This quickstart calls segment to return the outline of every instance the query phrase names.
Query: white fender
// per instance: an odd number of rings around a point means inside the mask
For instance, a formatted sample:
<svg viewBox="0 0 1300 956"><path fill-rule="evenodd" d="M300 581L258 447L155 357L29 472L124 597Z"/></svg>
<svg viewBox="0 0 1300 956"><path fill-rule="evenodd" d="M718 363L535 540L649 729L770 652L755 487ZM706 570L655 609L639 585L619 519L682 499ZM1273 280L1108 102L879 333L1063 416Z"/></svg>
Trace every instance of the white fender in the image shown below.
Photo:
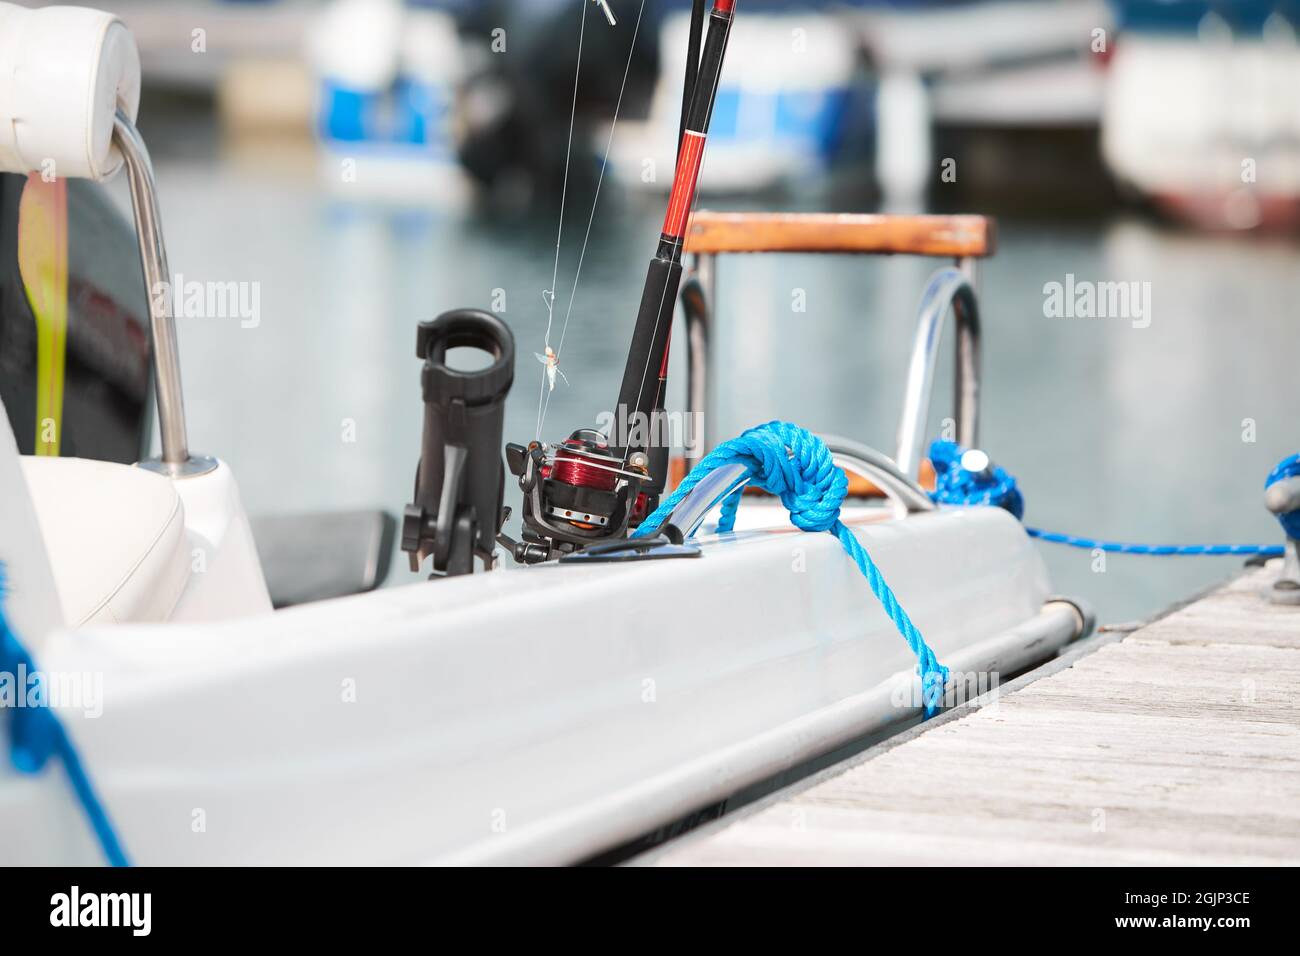
<svg viewBox="0 0 1300 956"><path fill-rule="evenodd" d="M134 39L123 23L111 14L82 7L53 7L31 10L0 1L0 171L22 173L47 171L55 176L104 180L116 172L123 160L111 144L115 112L120 107L134 121L138 111L141 83L140 61Z"/></svg>

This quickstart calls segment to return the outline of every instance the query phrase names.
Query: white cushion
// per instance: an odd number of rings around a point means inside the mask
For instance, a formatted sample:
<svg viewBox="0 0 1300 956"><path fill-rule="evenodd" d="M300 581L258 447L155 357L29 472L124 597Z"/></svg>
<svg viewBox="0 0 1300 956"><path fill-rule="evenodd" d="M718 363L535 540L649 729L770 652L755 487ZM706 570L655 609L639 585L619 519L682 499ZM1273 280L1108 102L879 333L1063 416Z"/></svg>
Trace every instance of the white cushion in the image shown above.
<svg viewBox="0 0 1300 956"><path fill-rule="evenodd" d="M183 505L170 480L160 475L131 466L83 459L23 456L23 470L45 543L67 625L159 621L168 619L189 579L190 559L186 543Z"/></svg>

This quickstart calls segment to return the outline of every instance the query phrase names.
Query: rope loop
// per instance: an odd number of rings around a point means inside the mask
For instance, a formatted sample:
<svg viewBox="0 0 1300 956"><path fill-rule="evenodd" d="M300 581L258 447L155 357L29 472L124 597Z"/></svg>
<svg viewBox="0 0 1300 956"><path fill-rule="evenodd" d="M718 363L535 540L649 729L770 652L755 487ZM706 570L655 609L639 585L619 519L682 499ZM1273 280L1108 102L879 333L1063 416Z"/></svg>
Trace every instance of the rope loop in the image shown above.
<svg viewBox="0 0 1300 956"><path fill-rule="evenodd" d="M748 429L736 438L720 444L697 464L688 476L633 533L634 538L656 531L705 475L724 465L743 464L750 475L749 482L778 497L789 513L791 522L803 531L832 533L852 558L888 616L917 658L926 718L934 715L939 709L949 672L925 641L857 536L839 518L849 486L844 470L835 465L827 445L812 432L788 422L774 421ZM718 527L720 534L732 531L742 489L738 489L723 501Z"/></svg>
<svg viewBox="0 0 1300 956"><path fill-rule="evenodd" d="M786 422L774 421L748 430L737 439L737 459L750 464L751 482L779 498L789 513L792 524L804 531L818 532L831 530L839 520L840 509L847 494L847 476L835 465L825 444L811 432ZM729 514L727 530L734 526L735 509L731 508Z"/></svg>

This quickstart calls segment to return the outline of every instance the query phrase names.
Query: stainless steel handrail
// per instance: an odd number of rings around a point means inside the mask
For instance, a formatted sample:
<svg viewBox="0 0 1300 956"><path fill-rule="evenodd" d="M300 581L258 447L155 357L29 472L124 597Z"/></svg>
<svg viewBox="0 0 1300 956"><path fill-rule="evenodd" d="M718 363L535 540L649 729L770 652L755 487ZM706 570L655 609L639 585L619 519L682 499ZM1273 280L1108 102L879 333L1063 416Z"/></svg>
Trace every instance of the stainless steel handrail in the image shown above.
<svg viewBox="0 0 1300 956"><path fill-rule="evenodd" d="M688 472L712 445L713 382L711 371L710 340L712 328L717 256L696 254L693 258L691 270L685 278L679 296L685 317L688 342L687 410L699 418L702 433L695 436L695 454L687 449L686 462Z"/></svg>
<svg viewBox="0 0 1300 956"><path fill-rule="evenodd" d="M868 446L835 436L822 436L837 465L869 479L908 515L936 510L936 506L922 488L900 471L886 455ZM670 514L665 524L674 526L684 539L694 533L707 515L729 495L749 481L745 465L732 464L719 467L704 477Z"/></svg>
<svg viewBox="0 0 1300 956"><path fill-rule="evenodd" d="M152 166L144 141L128 116L120 108L115 115L113 142L123 157L127 174L149 309L154 358L157 404L162 452L161 458L138 463L142 467L174 477L184 477L207 473L218 466L214 458L191 455L188 446L186 424L174 314L174 300Z"/></svg>
<svg viewBox="0 0 1300 956"><path fill-rule="evenodd" d="M941 269L932 276L922 296L897 438L896 468L914 482L919 473L943 322L950 308L956 315L958 336L956 351L955 421L957 441L970 448L978 445L980 373L980 328L973 262L960 259L958 266ZM681 294L688 338L688 362L687 409L703 415L705 433L701 448L712 448L712 387L710 341L715 304L716 254L696 255ZM698 457L687 460L688 469L698 462Z"/></svg>
<svg viewBox="0 0 1300 956"><path fill-rule="evenodd" d="M865 477L903 509L907 515L937 510L936 506L925 490L912 478L907 475L885 454L869 446L840 436L822 435L834 462L843 469Z"/></svg>
<svg viewBox="0 0 1300 956"><path fill-rule="evenodd" d="M698 528L706 516L730 494L747 483L749 477L745 465L733 464L719 467L702 478L692 491L673 509L665 523L679 530L682 538L689 538Z"/></svg>
<svg viewBox="0 0 1300 956"><path fill-rule="evenodd" d="M918 323L905 391L904 404L897 435L898 444L895 459L898 469L913 480L917 478L927 424L935 369L944 318L950 309L956 314L958 337L956 348L955 416L957 442L969 448L978 447L978 433L980 373L980 328L977 299L970 277L955 267L938 270L932 277L923 294L918 311Z"/></svg>

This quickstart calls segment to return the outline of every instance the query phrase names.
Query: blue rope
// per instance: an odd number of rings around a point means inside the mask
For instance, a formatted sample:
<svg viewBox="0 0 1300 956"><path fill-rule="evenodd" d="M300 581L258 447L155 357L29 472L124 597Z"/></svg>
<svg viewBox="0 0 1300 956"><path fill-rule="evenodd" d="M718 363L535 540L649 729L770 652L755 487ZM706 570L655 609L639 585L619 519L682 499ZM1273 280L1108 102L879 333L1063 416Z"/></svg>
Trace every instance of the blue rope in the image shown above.
<svg viewBox="0 0 1300 956"><path fill-rule="evenodd" d="M1226 555L1280 557L1284 552L1284 546L1246 544L1158 545L1128 543L1072 536L1027 526L1026 531L1030 536L1049 542L1085 549L1126 554L1152 556L1215 556Z"/></svg>
<svg viewBox="0 0 1300 956"><path fill-rule="evenodd" d="M686 478L631 535L636 538L658 530L680 501L708 474L722 465L741 464L748 470L751 483L777 496L789 512L792 524L806 532L829 532L837 538L867 580L868 585L917 658L926 718L937 713L949 672L938 660L891 590L877 566L849 528L840 519L840 509L847 493L847 479L842 469L834 465L831 454L820 438L799 426L777 420L748 429L738 437L720 444L697 464ZM742 492L739 488L724 500L717 531L731 532Z"/></svg>
<svg viewBox="0 0 1300 956"><path fill-rule="evenodd" d="M930 495L936 502L945 504L986 505L1004 508L1018 519L1023 518L1024 502L1015 478L1001 468L990 463L985 471L969 471L960 464L966 449L951 441L937 440L931 444L930 459L936 473L936 490Z"/></svg>
<svg viewBox="0 0 1300 956"><path fill-rule="evenodd" d="M60 757L73 789L110 865L129 866L128 859L104 807L98 798L73 742L45 699L43 687L38 686L36 706L12 707L9 722L12 764L21 772L31 774L40 772L52 756ZM22 671L36 675L37 669L33 659L13 631L4 612L3 599L5 591L4 566L0 563L0 671L13 676L16 694L26 694L26 688L17 686L17 675Z"/></svg>
<svg viewBox="0 0 1300 956"><path fill-rule="evenodd" d="M1003 508L1019 519L1023 519L1025 503L1015 478L1001 468L991 464L984 470L969 471L961 464L965 449L951 441L937 440L931 444L930 457L936 471L936 487L931 496L937 503L960 505L989 505ZM1177 556L1240 555L1280 556L1284 550L1282 546L1246 544L1153 545L1127 543L1067 535L1026 526L1026 532L1031 536L1046 541L1085 549L1136 555L1173 555ZM1281 463L1270 476L1266 486L1300 473L1300 454ZM1300 513L1280 516L1288 532L1287 519L1293 519L1300 531Z"/></svg>

